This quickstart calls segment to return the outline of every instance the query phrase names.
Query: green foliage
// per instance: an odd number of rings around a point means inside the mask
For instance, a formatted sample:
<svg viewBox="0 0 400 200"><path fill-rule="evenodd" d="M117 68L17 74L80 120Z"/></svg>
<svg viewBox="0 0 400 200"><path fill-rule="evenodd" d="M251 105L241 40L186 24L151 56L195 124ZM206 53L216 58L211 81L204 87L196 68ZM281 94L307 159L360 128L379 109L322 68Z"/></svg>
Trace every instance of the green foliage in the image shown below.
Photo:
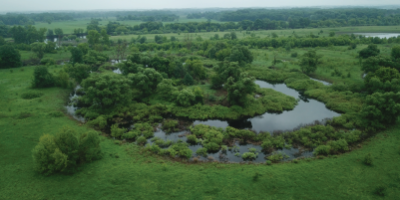
<svg viewBox="0 0 400 200"><path fill-rule="evenodd" d="M198 140L195 135L188 135L187 137L186 135L187 141L186 142L190 144L197 144L198 142Z"/></svg>
<svg viewBox="0 0 400 200"><path fill-rule="evenodd" d="M170 79L163 79L157 86L157 91L164 99L171 100L174 98L174 94L177 90L173 85L173 81Z"/></svg>
<svg viewBox="0 0 400 200"><path fill-rule="evenodd" d="M88 44L92 46L99 43L100 42L100 38L101 36L97 30L89 30L88 33L87 37L88 41Z"/></svg>
<svg viewBox="0 0 400 200"><path fill-rule="evenodd" d="M66 73L67 71L69 75L72 79L73 77L77 83L81 83L82 81L90 76L90 73L91 69L89 65L82 64L78 63L77 63L73 65L66 65L65 67Z"/></svg>
<svg viewBox="0 0 400 200"><path fill-rule="evenodd" d="M45 66L39 66L35 67L33 79L32 83L32 87L35 88L41 88L50 87L54 86L54 79L52 74L48 72L48 68Z"/></svg>
<svg viewBox="0 0 400 200"><path fill-rule="evenodd" d="M229 56L229 61L232 62L238 62L240 66L244 66L253 62L253 58L254 59L252 54L247 47L241 46L235 46L234 49L233 47Z"/></svg>
<svg viewBox="0 0 400 200"><path fill-rule="evenodd" d="M152 68L140 68L136 74L129 74L128 77L131 81L131 85L142 92L142 94L146 96L149 95L157 89L157 86L163 79L162 75L154 69Z"/></svg>
<svg viewBox="0 0 400 200"><path fill-rule="evenodd" d="M92 126L102 129L106 128L107 124L107 120L105 116L101 115L102 116L99 116L95 119L88 122L89 125Z"/></svg>
<svg viewBox="0 0 400 200"><path fill-rule="evenodd" d="M291 57L295 58L299 55L298 54L297 52L293 52L292 54L291 52Z"/></svg>
<svg viewBox="0 0 400 200"><path fill-rule="evenodd" d="M332 148L330 149L334 152L345 152L349 150L347 141L344 139L340 139L336 141L332 141L328 142L328 145Z"/></svg>
<svg viewBox="0 0 400 200"><path fill-rule="evenodd" d="M44 58L40 60L40 64L45 65L56 65L56 63L54 59L50 58Z"/></svg>
<svg viewBox="0 0 400 200"><path fill-rule="evenodd" d="M322 145L318 146L316 149L315 147L314 154L315 155L326 155L330 154L331 148L331 146L327 145Z"/></svg>
<svg viewBox="0 0 400 200"><path fill-rule="evenodd" d="M196 87L194 88L186 88L176 94L176 101L177 105L181 106L186 107L200 103L201 104L203 103L203 99L204 97L203 92L200 88Z"/></svg>
<svg viewBox="0 0 400 200"><path fill-rule="evenodd" d="M257 158L258 154L253 152L246 152L242 154L242 159L245 160L253 160Z"/></svg>
<svg viewBox="0 0 400 200"><path fill-rule="evenodd" d="M0 68L11 68L20 67L22 63L21 62L21 56L19 52L10 45L2 45L4 46L0 46Z"/></svg>
<svg viewBox="0 0 400 200"><path fill-rule="evenodd" d="M196 150L196 154L199 155L206 157L208 154L207 152L209 151L205 148L200 148Z"/></svg>
<svg viewBox="0 0 400 200"><path fill-rule="evenodd" d="M97 70L97 66L98 67L103 64L109 60L109 58L107 55L96 51L90 50L83 56L83 62L86 64L91 66L93 70Z"/></svg>
<svg viewBox="0 0 400 200"><path fill-rule="evenodd" d="M147 141L146 137L142 136L141 136L139 137L138 137L136 141L138 145L143 145L147 143Z"/></svg>
<svg viewBox="0 0 400 200"><path fill-rule="evenodd" d="M177 125L178 127L178 121L176 120L166 119L168 120L164 120L162 127L163 130L168 133L177 131L178 130Z"/></svg>
<svg viewBox="0 0 400 200"><path fill-rule="evenodd" d="M183 82L184 84L189 86L194 84L194 80L192 76L188 73L186 73L186 75L184 77Z"/></svg>
<svg viewBox="0 0 400 200"><path fill-rule="evenodd" d="M363 49L359 52L359 56L362 58L367 58L371 57L376 56L380 53L380 50L378 49L376 44L369 44L367 48Z"/></svg>
<svg viewBox="0 0 400 200"><path fill-rule="evenodd" d="M39 144L32 150L35 169L38 173L51 174L57 172L72 172L76 171L76 167L80 164L98 159L101 157L101 153L99 145L100 141L97 133L92 131L83 133L79 133L69 127L63 127L60 131L53 136L48 134L42 136L39 141Z"/></svg>
<svg viewBox="0 0 400 200"><path fill-rule="evenodd" d="M115 138L116 137L118 138L122 136L127 130L124 128L119 128L119 125L117 124L113 124L111 127L111 136Z"/></svg>
<svg viewBox="0 0 400 200"><path fill-rule="evenodd" d="M119 104L123 105L125 103L131 101L131 91L130 89L131 81L123 76L111 73L106 73L102 74L92 74L86 79L82 81L82 85L86 94L82 99L85 102L92 105L91 107L109 108Z"/></svg>
<svg viewBox="0 0 400 200"><path fill-rule="evenodd" d="M392 124L396 122L398 117L400 114L400 93L388 92L384 93L377 92L367 96L365 102L361 111L361 114L363 117L364 122L363 123L364 127L373 128L384 128L386 124Z"/></svg>
<svg viewBox="0 0 400 200"><path fill-rule="evenodd" d="M171 146L167 149L168 152L171 157L175 157L178 156L183 158L190 159L192 156L192 150L187 146L189 145L185 143L180 140L179 141Z"/></svg>
<svg viewBox="0 0 400 200"><path fill-rule="evenodd" d="M218 152L220 148L220 147L217 143L213 142L209 142L207 143L203 143L204 148L205 148L210 152Z"/></svg>
<svg viewBox="0 0 400 200"><path fill-rule="evenodd" d="M270 160L266 160L266 165L272 165L272 162Z"/></svg>
<svg viewBox="0 0 400 200"><path fill-rule="evenodd" d="M46 49L46 44L42 42L36 42L31 44L31 49L36 55L39 60L41 60L43 57L45 53Z"/></svg>
<svg viewBox="0 0 400 200"><path fill-rule="evenodd" d="M195 78L198 79L205 79L206 77L206 72L204 67L203 66L203 62L202 64L201 60L195 59L191 60L189 59L185 61L185 67L187 71L188 71L190 76ZM189 82L185 82L185 80L184 78L184 83L191 83ZM185 78L186 78L187 75L185 75Z"/></svg>
<svg viewBox="0 0 400 200"><path fill-rule="evenodd" d="M284 154L281 152L275 152L273 153L269 156L266 158L270 161L276 163L283 159L284 158Z"/></svg>
<svg viewBox="0 0 400 200"><path fill-rule="evenodd" d="M70 62L73 64L78 63L82 63L83 61L83 56L84 54L80 48L76 47L72 47L71 49L70 47L71 59L70 57Z"/></svg>
<svg viewBox="0 0 400 200"><path fill-rule="evenodd" d="M233 105L245 106L248 101L248 95L254 93L256 89L256 86L254 82L255 78L251 76L247 73L243 72L240 76L239 80L236 80L232 77L228 78L228 79L224 87L227 89L228 93L228 98L229 102Z"/></svg>
<svg viewBox="0 0 400 200"><path fill-rule="evenodd" d="M26 99L31 99L38 98L44 95L43 94L43 93L31 91L29 92L28 92L21 94L21 98Z"/></svg>
<svg viewBox="0 0 400 200"><path fill-rule="evenodd" d="M301 69L304 73L309 74L315 72L317 68L318 63L319 65L319 59L323 56L317 54L315 50L311 50L309 51L303 55L302 60L301 58L300 65Z"/></svg>
<svg viewBox="0 0 400 200"><path fill-rule="evenodd" d="M373 161L371 153L369 153L366 155L365 156L362 161L365 165L367 165L371 166L373 163Z"/></svg>

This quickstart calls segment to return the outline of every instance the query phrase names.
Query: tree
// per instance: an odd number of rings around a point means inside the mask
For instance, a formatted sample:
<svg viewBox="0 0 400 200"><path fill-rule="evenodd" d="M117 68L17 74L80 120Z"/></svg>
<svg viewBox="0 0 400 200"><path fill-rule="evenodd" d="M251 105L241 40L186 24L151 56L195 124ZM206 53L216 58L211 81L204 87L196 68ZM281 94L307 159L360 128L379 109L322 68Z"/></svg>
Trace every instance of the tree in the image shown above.
<svg viewBox="0 0 400 200"><path fill-rule="evenodd" d="M162 75L154 69L152 68L148 68L142 69L144 68L138 68L138 73L134 74L128 74L128 78L132 81L132 87L133 87L141 91L143 95L147 95L152 94L153 91L156 90L157 86L163 79Z"/></svg>
<svg viewBox="0 0 400 200"><path fill-rule="evenodd" d="M174 94L177 90L173 85L173 81L170 79L163 79L157 86L157 91L162 97L162 98L171 100L172 99Z"/></svg>
<svg viewBox="0 0 400 200"><path fill-rule="evenodd" d="M6 43L6 42L2 36L0 36L0 46L7 44Z"/></svg>
<svg viewBox="0 0 400 200"><path fill-rule="evenodd" d="M366 88L370 93L379 92L395 92L395 93L400 91L400 86L399 82L400 78L400 74L397 69L385 67L381 67L373 73L372 72L367 75L364 80Z"/></svg>
<svg viewBox="0 0 400 200"><path fill-rule="evenodd" d="M2 45L4 46L0 46L0 68L13 68L21 66L21 56L19 52L10 45Z"/></svg>
<svg viewBox="0 0 400 200"><path fill-rule="evenodd" d="M399 60L400 58L400 46L394 46L391 51L391 56L393 60Z"/></svg>
<svg viewBox="0 0 400 200"><path fill-rule="evenodd" d="M176 102L178 105L186 107L189 106L193 105L194 102L196 97L192 90L191 90L187 88L185 89L184 89L178 93L176 98Z"/></svg>
<svg viewBox="0 0 400 200"><path fill-rule="evenodd" d="M90 73L91 67L88 65L77 63L73 64L75 65L68 65L65 67L70 77L75 79L76 82L81 83L82 80L85 79L90 76Z"/></svg>
<svg viewBox="0 0 400 200"><path fill-rule="evenodd" d="M303 55L303 57L300 62L300 66L302 71L307 74L312 73L316 71L319 60L322 56L318 55L317 55L315 50L311 50L309 51Z"/></svg>
<svg viewBox="0 0 400 200"><path fill-rule="evenodd" d="M361 114L363 117L364 121L363 123L366 128L374 128L372 129L381 128L385 128L385 124L394 124L397 120L400 115L400 93L389 92L383 93L377 92L371 95L368 95L364 104Z"/></svg>
<svg viewBox="0 0 400 200"><path fill-rule="evenodd" d="M99 43L100 37L100 35L97 30L90 30L89 32L88 30L88 34L87 37L89 45L93 46L98 43Z"/></svg>
<svg viewBox="0 0 400 200"><path fill-rule="evenodd" d="M105 109L113 107L119 104L123 105L131 101L132 95L130 86L132 83L130 80L123 76L112 73L105 73L101 74L92 74L87 78L82 81L82 85L86 94L83 98L83 101L87 103L93 105L90 107Z"/></svg>
<svg viewBox="0 0 400 200"><path fill-rule="evenodd" d="M46 49L46 44L41 42L36 42L31 44L31 50L36 54L37 58L39 58L40 61L44 56Z"/></svg>
<svg viewBox="0 0 400 200"><path fill-rule="evenodd" d="M38 88L53 87L54 85L54 80L53 75L49 73L47 67L45 66L37 66L34 70L34 75L32 83L32 87L34 88Z"/></svg>
<svg viewBox="0 0 400 200"><path fill-rule="evenodd" d="M194 84L194 81L192 77L189 73L186 73L185 78L184 76L183 82L184 84L189 86Z"/></svg>
<svg viewBox="0 0 400 200"><path fill-rule="evenodd" d="M57 35L58 39L59 47L63 36L63 30L60 28L56 28L54 31L55 35Z"/></svg>
<svg viewBox="0 0 400 200"><path fill-rule="evenodd" d="M104 29L101 30L101 35L103 44L108 46L110 44L109 35L108 35L106 30Z"/></svg>
<svg viewBox="0 0 400 200"><path fill-rule="evenodd" d="M377 47L377 45L375 44L371 44L366 48L362 49L359 53L359 55L360 57L365 59L366 58L379 55L380 51Z"/></svg>
<svg viewBox="0 0 400 200"><path fill-rule="evenodd" d="M241 46L235 46L231 51L229 57L229 61L232 62L238 62L240 66L244 66L253 62L253 58L254 59L252 54L247 47Z"/></svg>
<svg viewBox="0 0 400 200"><path fill-rule="evenodd" d="M73 64L78 63L82 63L83 61L83 54L82 50L78 47L73 47L71 48L70 49L71 55L70 62Z"/></svg>
<svg viewBox="0 0 400 200"><path fill-rule="evenodd" d="M228 98L229 102L233 105L245 106L246 102L247 103L248 99L247 95L250 94L254 93L256 89L255 78L251 76L247 73L246 72L242 72L239 79L235 80L233 77L229 77L224 87L227 89L228 93Z"/></svg>
<svg viewBox="0 0 400 200"><path fill-rule="evenodd" d="M193 77L200 79L205 79L206 77L206 72L201 61L196 59L192 60L189 59L185 61L185 65L186 69L190 74Z"/></svg>
<svg viewBox="0 0 400 200"><path fill-rule="evenodd" d="M53 136L48 134L41 136L39 142L32 151L34 165L34 169L38 172L48 175L57 172L63 172L70 173L76 171L76 167L80 164L102 158L101 157L100 141L98 133L91 131L83 133L78 132L69 127L64 127Z"/></svg>

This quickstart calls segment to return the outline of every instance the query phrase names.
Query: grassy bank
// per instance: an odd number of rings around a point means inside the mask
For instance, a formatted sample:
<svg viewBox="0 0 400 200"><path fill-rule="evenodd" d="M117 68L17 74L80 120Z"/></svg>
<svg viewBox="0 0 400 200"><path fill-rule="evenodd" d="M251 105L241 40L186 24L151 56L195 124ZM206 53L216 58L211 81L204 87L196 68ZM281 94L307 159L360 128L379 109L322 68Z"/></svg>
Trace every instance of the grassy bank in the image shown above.
<svg viewBox="0 0 400 200"><path fill-rule="evenodd" d="M387 190L386 199L396 199L400 194L400 173L398 169L400 162L400 125L378 134L361 145L359 149L342 155L308 161L302 160L298 163L286 163L267 165L207 163L189 164L164 159L145 154L134 144L116 145L112 139L103 137L101 144L104 155L103 159L86 165L75 175L56 175L45 177L34 172L31 151L37 143L40 136L45 133L53 134L65 125L82 130L89 129L84 125L80 124L66 115L59 116L53 113L62 111L70 91L57 88L34 90L44 95L33 99L22 99L22 94L32 91L29 87L34 67L24 67L12 70L0 70L0 151L0 199L172 199L320 199L375 199L380 198L373 193L378 186L383 185ZM372 153L373 166L364 166L361 161L367 153Z"/></svg>

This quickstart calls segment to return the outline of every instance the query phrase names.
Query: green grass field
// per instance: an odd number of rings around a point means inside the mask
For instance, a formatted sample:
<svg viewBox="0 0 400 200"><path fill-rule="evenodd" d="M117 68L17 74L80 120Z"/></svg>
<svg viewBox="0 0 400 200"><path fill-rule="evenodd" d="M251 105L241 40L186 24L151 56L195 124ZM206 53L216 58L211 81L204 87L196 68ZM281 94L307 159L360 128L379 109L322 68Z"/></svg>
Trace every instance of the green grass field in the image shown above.
<svg viewBox="0 0 400 200"><path fill-rule="evenodd" d="M134 144L116 145L113 140L102 136L101 146L104 155L102 159L83 166L79 172L73 175L54 175L46 177L34 172L31 151L37 143L40 136L46 133L53 134L66 124L78 130L86 130L88 127L73 120L68 116L52 117L51 113L63 110L68 98L69 90L54 88L35 90L44 94L40 98L28 100L22 99L21 95L34 89L29 89L34 67L30 66L11 70L7 69L0 70L0 127L0 193L0 199L166 199L336 199L381 199L373 193L380 184L387 188L387 194L383 199L397 199L400 195L400 124L377 134L352 151L341 155L307 161L302 159L299 163L282 163L269 166L262 164L187 163L174 161L144 153ZM373 166L364 166L361 161L367 153L372 153ZM339 53L323 52L327 56L344 56ZM258 180L253 179L256 173L260 174ZM59 69L51 67L50 72ZM351 60L351 54L345 58ZM359 77L353 80L359 82Z"/></svg>

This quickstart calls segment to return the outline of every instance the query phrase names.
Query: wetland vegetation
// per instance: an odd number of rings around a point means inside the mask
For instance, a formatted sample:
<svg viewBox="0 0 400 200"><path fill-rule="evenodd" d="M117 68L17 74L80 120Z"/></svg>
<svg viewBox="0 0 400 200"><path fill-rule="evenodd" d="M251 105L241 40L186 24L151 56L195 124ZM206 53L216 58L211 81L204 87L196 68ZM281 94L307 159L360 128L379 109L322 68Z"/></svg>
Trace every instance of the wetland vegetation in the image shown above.
<svg viewBox="0 0 400 200"><path fill-rule="evenodd" d="M385 37L361 32L397 32L399 16L396 10L329 10L341 17L333 17L310 8L306 13L311 15L297 20L277 18L273 20L261 8L248 15L236 10L202 14L194 12L185 16L188 21L178 20L180 16L167 12L121 13L117 16L110 12L107 19L75 20L72 27L61 27L61 23L78 16L56 15L47 24L59 23L60 27L51 31L41 25L51 15L23 15L27 21L12 22L13 16L1 16L8 23L0 24L10 30L3 36L14 38L0 41L0 143L2 168L0 199L19 199L122 198L128 197L143 198L245 198L251 190L252 198L263 199L275 198L328 199L397 198L400 190L400 144L399 124L400 106L400 35ZM280 14L290 12L296 17L297 12L283 9Z"/></svg>

